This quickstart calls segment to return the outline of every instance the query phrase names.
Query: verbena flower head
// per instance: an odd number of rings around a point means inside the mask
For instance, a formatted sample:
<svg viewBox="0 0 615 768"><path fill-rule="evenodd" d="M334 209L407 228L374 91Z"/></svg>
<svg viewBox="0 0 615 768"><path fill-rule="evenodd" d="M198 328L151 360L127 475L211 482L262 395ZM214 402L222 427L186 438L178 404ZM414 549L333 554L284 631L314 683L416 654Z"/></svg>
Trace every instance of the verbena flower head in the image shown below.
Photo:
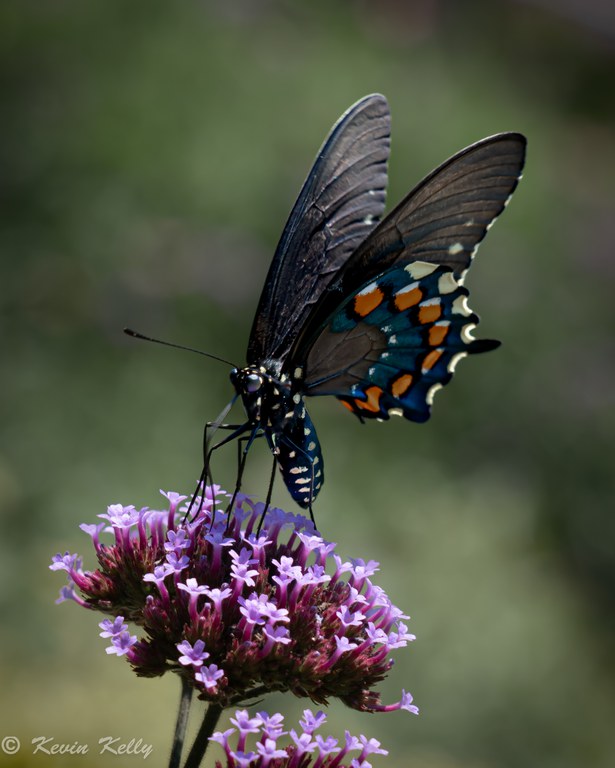
<svg viewBox="0 0 615 768"><path fill-rule="evenodd" d="M101 636L112 641L106 652L125 657L139 676L157 676L172 670L190 683L203 699L225 707L245 701L269 691L290 691L320 704L335 696L359 711L387 711L403 708L416 714L411 695L403 692L400 702L384 706L374 687L391 669L390 651L414 639L403 622L408 618L392 604L382 589L371 583L378 563L359 560L343 561L306 518L270 508L259 533L258 524L265 506L239 494L231 518L219 508L229 498L215 486L206 487L203 500L187 519L186 496L164 492L169 508L163 511L111 505L99 524L80 526L92 539L98 562L97 570L84 571L78 555L55 555L50 569L67 571L69 580L58 602L68 599L112 617L100 623ZM130 633L128 623L139 627L139 636ZM108 544L101 540L110 533L113 538Z"/></svg>
<svg viewBox="0 0 615 768"><path fill-rule="evenodd" d="M283 716L279 714L271 716L261 711L251 718L245 710L237 711L231 722L235 727L222 732L215 732L210 740L219 744L225 752L225 760L216 760L216 768L310 768L371 768L367 758L373 754L387 755L387 751L381 748L379 741L362 736L354 737L347 730L343 744L333 737L325 737L315 732L326 722L326 716L321 711L315 715L309 710L305 710L303 719L299 722L300 730L283 731Z"/></svg>

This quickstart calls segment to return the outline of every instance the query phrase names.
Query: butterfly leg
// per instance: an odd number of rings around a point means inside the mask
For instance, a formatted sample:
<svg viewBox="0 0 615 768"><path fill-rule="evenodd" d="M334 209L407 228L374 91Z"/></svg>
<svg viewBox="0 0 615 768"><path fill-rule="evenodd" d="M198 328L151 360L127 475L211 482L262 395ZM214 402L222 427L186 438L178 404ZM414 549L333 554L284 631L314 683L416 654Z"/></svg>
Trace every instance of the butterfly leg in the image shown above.
<svg viewBox="0 0 615 768"><path fill-rule="evenodd" d="M242 458L244 454L250 447L246 447L246 443L250 442L250 446L253 438L250 436L240 436L237 441L237 471L239 474L240 467L242 462ZM262 432L258 432L255 437L262 437Z"/></svg>
<svg viewBox="0 0 615 768"><path fill-rule="evenodd" d="M227 513L230 521L230 515L234 506L237 495L241 488L243 475L247 459L247 456L253 442L259 435L260 426L253 426L251 433L244 437L239 437L238 444L238 449L240 452L238 455L238 469L234 491L230 502L227 508ZM240 449L241 443L245 443L243 449Z"/></svg>
<svg viewBox="0 0 615 768"><path fill-rule="evenodd" d="M241 432L243 428L247 429L247 425L228 424L215 422L207 422L204 430L203 451L203 472L206 476L206 482L213 486L213 476L211 470L211 457L214 450L231 441L239 434L237 441L238 448L237 471L239 473L241 450L241 443L247 439L241 436ZM208 447L212 440L213 435L219 429L233 432L233 434L219 444L214 446L209 451ZM208 438L208 429L210 433Z"/></svg>
<svg viewBox="0 0 615 768"><path fill-rule="evenodd" d="M214 451L226 444L239 437L251 426L247 423L240 425L235 425L221 424L218 420L215 422L207 422L204 429L203 446L203 468L196 488L194 492L185 517L189 517L195 504L200 491L201 498L200 507L204 504L206 485L208 481L213 487L213 479L211 471L211 458ZM210 448L211 437L218 429L231 430L231 434Z"/></svg>
<svg viewBox="0 0 615 768"><path fill-rule="evenodd" d="M256 532L257 536L259 535L266 515L270 505L271 501L274 484L276 473L276 468L277 460L274 454L274 458L272 463L272 467L268 489L264 508L258 524Z"/></svg>
<svg viewBox="0 0 615 768"><path fill-rule="evenodd" d="M190 515L200 488L201 494L200 509L204 505L206 486L207 480L213 487L213 479L210 469L210 461L212 449L208 450L210 439L208 435L209 430L213 436L219 427L220 428L233 431L233 435L241 434L242 427L247 428L247 425L228 425L223 422L236 401L239 395L237 394L227 403L214 422L206 422L203 434L203 469L196 488L187 511L186 518ZM234 438L230 437L226 442Z"/></svg>

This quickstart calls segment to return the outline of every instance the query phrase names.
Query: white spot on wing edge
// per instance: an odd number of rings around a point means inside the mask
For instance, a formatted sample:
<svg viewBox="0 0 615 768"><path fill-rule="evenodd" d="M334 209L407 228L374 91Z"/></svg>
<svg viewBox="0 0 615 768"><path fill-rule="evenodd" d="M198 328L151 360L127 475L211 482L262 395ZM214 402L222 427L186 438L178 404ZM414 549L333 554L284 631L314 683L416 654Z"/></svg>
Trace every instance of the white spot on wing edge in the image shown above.
<svg viewBox="0 0 615 768"><path fill-rule="evenodd" d="M466 352L459 352L454 355L449 362L447 369L451 374L455 372L456 367L463 358L467 357L468 353Z"/></svg>
<svg viewBox="0 0 615 768"><path fill-rule="evenodd" d="M402 417L403 415L403 411L402 409L393 407L388 410L388 414L392 416L398 416Z"/></svg>
<svg viewBox="0 0 615 768"><path fill-rule="evenodd" d="M446 272L439 278L438 285L438 289L439 293L444 295L449 294L455 291L458 287L458 283L454 277L452 272Z"/></svg>
<svg viewBox="0 0 615 768"><path fill-rule="evenodd" d="M464 251L464 247L461 242L457 242L452 244L451 244L448 249L448 254L452 256L456 255Z"/></svg>
<svg viewBox="0 0 615 768"><path fill-rule="evenodd" d="M452 304L452 314L460 314L465 316L469 316L472 312L468 305L467 300L467 296L463 295L456 297Z"/></svg>
<svg viewBox="0 0 615 768"><path fill-rule="evenodd" d="M420 261L417 261L407 265L404 269L416 280L418 280L431 274L438 268L438 265Z"/></svg>
<svg viewBox="0 0 615 768"><path fill-rule="evenodd" d="M426 401L430 407L433 403L433 401L435 394L444 387L441 383L435 383L428 391L426 397Z"/></svg>
<svg viewBox="0 0 615 768"><path fill-rule="evenodd" d="M463 341L468 344L475 340L472 334L473 330L477 327L475 323L470 323L464 326L463 326L460 334Z"/></svg>

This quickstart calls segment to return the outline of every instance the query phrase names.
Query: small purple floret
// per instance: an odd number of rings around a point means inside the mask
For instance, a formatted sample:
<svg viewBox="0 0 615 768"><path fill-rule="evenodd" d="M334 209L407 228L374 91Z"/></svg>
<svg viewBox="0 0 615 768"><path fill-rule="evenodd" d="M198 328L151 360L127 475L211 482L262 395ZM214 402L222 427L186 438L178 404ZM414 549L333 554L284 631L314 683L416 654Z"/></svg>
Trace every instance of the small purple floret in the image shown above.
<svg viewBox="0 0 615 768"><path fill-rule="evenodd" d="M214 733L209 740L222 746L227 762L216 761L216 768L272 768L330 768L370 768L370 763L365 759L371 754L386 755L387 751L382 749L378 741L364 736L354 737L347 731L344 746L340 747L337 740L329 735L325 737L315 732L324 724L326 718L322 712L314 714L305 709L303 718L300 722L301 730L290 729L284 743L280 743L286 732L282 729L284 718L280 713L270 716L260 712L256 718L250 718L245 711L239 711L231 721L236 727L225 731ZM248 741L253 742L253 748L247 751Z"/></svg>
<svg viewBox="0 0 615 768"><path fill-rule="evenodd" d="M202 666L204 660L208 658L210 654L204 650L206 644L200 639L198 639L193 646L186 640L177 644L177 648L182 654L178 659L179 663L185 666L191 665L195 667L199 667Z"/></svg>

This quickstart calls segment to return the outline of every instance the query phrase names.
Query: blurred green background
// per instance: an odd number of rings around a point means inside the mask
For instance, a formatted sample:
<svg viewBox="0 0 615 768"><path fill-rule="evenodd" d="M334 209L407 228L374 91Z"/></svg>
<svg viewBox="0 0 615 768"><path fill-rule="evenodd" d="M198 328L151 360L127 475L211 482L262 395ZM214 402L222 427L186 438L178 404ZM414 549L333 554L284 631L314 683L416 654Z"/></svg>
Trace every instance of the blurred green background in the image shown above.
<svg viewBox="0 0 615 768"><path fill-rule="evenodd" d="M43 765L43 758L29 758L29 741L39 735L94 745L79 765L117 765L120 758L96 756L96 740L104 735L144 739L155 747L148 764L165 765L178 695L175 679L138 680L122 660L106 657L94 614L53 602L64 579L46 570L52 553L69 549L95 563L79 522L93 522L110 502L157 506L159 489L191 490L200 470L201 428L231 397L226 368L212 361L128 340L120 331L126 325L243 362L252 316L275 243L316 151L333 121L355 100L374 90L388 95L393 118L389 205L399 200L422 176L462 146L501 130L523 131L530 141L525 176L509 209L487 237L469 281L483 336L503 339L501 350L461 365L454 383L438 396L430 423L360 424L331 398L309 402L324 449L328 478L316 508L321 531L346 555L380 560L379 582L411 617L417 643L397 653L396 667L382 688L385 701L396 701L402 686L412 691L422 714L362 715L332 704L330 732L363 732L384 742L391 754L374 765L425 768L561 768L614 766L615 688L614 664L615 520L613 505L615 214L615 10L599 0L555 2L365 2L93 0L17 0L0 5L0 156L2 399L0 471L1 731L21 738L25 748L7 766ZM264 494L270 459L261 444L250 454L247 489ZM217 458L216 479L231 482L235 451ZM297 715L306 702L280 697L264 704ZM278 481L275 501L289 509L293 505Z"/></svg>

